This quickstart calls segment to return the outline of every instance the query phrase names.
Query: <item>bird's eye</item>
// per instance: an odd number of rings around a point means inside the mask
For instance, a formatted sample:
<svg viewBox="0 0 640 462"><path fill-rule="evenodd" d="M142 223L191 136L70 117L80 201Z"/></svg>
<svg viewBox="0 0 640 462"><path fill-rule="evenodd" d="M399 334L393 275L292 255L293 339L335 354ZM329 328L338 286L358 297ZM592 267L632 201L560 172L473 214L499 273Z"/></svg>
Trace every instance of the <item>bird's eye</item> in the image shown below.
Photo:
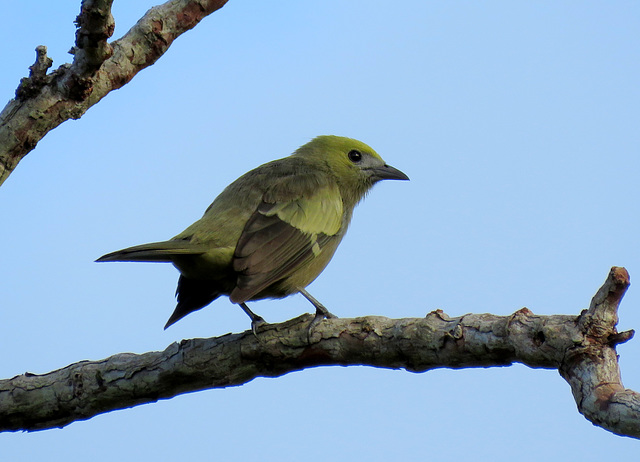
<svg viewBox="0 0 640 462"><path fill-rule="evenodd" d="M356 150L352 150L348 152L348 159L354 163L359 163L362 159L362 154L360 151Z"/></svg>

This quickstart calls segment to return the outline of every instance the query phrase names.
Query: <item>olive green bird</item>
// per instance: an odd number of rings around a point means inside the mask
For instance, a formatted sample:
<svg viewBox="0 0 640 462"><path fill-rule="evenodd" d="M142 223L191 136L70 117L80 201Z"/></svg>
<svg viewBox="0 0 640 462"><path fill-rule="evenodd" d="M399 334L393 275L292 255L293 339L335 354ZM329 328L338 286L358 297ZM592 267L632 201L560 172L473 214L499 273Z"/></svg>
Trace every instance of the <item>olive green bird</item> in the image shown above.
<svg viewBox="0 0 640 462"><path fill-rule="evenodd" d="M354 208L376 182L387 179L409 180L404 173L386 164L372 148L357 140L335 136L319 136L295 151L291 156L264 164L248 172L226 187L207 209L201 218L171 240L135 246L104 255L96 261L170 262L181 272L177 288L177 306L166 324L165 329L188 314L204 307L222 295L228 296L230 301L241 306L251 319L253 331L264 320L249 309L245 302L269 298L280 298L300 292L316 307L316 321L333 315L304 289L321 273L330 260L348 228Z"/></svg>

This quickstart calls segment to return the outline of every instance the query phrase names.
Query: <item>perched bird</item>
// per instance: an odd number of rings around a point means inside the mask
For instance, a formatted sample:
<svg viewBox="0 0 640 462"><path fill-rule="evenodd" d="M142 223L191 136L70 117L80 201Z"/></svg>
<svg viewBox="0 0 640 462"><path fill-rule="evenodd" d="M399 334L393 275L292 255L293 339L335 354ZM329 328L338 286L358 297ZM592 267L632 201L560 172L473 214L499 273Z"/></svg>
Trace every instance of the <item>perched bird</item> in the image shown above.
<svg viewBox="0 0 640 462"><path fill-rule="evenodd" d="M291 156L264 164L248 172L226 187L207 209L201 218L171 240L135 246L104 255L97 262L113 261L170 262L181 272L177 288L177 306L166 324L165 329L188 314L204 307L223 294L233 302L239 304L252 320L252 328L265 321L249 309L245 302L269 298L281 298L299 292L316 307L316 320L333 316L304 289L325 269L346 232L355 206L378 181L388 179L409 180L404 173L386 164L372 148L357 140L335 136L318 136L295 151Z"/></svg>

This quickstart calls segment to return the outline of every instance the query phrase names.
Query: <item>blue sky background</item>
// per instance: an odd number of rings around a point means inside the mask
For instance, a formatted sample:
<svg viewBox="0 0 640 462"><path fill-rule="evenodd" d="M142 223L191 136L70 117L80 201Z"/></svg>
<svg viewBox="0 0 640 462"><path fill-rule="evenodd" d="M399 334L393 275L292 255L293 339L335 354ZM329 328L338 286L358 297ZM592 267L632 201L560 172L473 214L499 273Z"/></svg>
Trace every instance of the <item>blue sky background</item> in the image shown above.
<svg viewBox="0 0 640 462"><path fill-rule="evenodd" d="M639 250L640 4L632 1L445 2L407 1L231 2L178 40L157 63L108 96L78 121L68 121L47 135L0 189L2 303L0 307L1 378L25 372L44 373L83 359L100 359L116 353L160 350L183 338L216 336L249 328L245 314L224 299L162 331L173 308L177 271L169 265L124 263L96 264L92 260L107 252L131 245L170 238L196 220L223 187L250 168L288 154L317 134L337 134L363 139L412 181L380 183L356 211L352 227L329 267L308 290L339 316L419 317L438 307L453 317L471 312L507 315L526 305L536 314L579 314L616 264L628 268L633 283L621 307L619 330L640 328ZM440 370L419 374L362 367L315 368L275 379L258 379L241 387L195 393L33 434L0 434L0 456L4 460L165 460L449 460L600 460L606 456L636 458L640 443L593 426L578 413L568 385L556 372L516 365L508 368ZM55 67L69 60L80 1L25 0L0 5L0 89L6 102L34 61L36 45L47 45ZM270 322L282 321L311 309L301 296L252 304ZM625 386L640 390L640 339L618 347ZM121 37L154 2L115 1L116 38Z"/></svg>

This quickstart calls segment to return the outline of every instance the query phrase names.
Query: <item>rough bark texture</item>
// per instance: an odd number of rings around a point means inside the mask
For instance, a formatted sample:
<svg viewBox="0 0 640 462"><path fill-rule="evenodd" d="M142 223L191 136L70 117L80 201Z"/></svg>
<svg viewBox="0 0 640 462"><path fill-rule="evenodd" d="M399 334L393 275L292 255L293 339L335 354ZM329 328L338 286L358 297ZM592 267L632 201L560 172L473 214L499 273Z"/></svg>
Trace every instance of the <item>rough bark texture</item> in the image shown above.
<svg viewBox="0 0 640 462"><path fill-rule="evenodd" d="M22 80L16 92L16 98L9 101L0 114L0 186L23 159L48 132L69 119L78 119L90 108L110 92L124 86L141 70L151 65L164 54L178 36L197 25L204 17L224 6L227 0L172 0L151 9L121 38L111 43L106 42L114 31L114 21L110 11L113 0L83 0L81 10L76 20L77 29L73 63L60 65L53 73L46 74L53 62L47 57L45 45L36 48L37 58L35 64L30 67L30 76Z"/></svg>
<svg viewBox="0 0 640 462"><path fill-rule="evenodd" d="M35 430L58 427L102 413L168 398L186 392L240 385L258 377L274 377L309 367L332 365L366 365L420 372L443 367L453 368L503 366L518 362L534 368L558 369L571 386L579 411L595 424L618 434L640 438L640 394L622 387L615 349L615 345L631 338L634 332L616 333L617 306L629 283L625 268L613 268L606 282L594 298L590 308L577 316L537 316L525 307L508 317L474 313L451 319L441 311L430 312L425 318L392 319L372 316L352 319L328 319L319 324L309 337L307 329L312 315L305 315L284 323L263 326L255 337L251 332L226 335L218 338L185 340L171 345L164 351L141 354L119 354L100 361L83 361L43 375L25 374L0 382L0 431Z"/></svg>

